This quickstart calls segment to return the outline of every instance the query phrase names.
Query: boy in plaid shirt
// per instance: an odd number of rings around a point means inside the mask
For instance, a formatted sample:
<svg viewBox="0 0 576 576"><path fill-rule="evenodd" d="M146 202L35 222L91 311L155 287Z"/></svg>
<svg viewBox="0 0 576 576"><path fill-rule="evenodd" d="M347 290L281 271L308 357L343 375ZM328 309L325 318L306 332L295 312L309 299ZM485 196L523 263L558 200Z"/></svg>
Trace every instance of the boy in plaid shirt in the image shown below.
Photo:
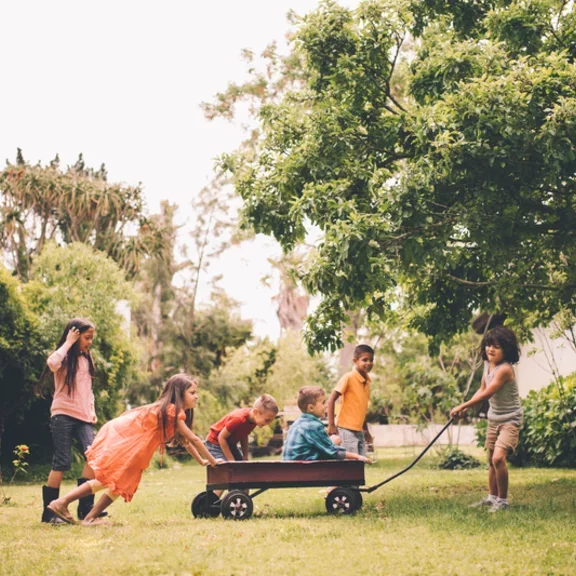
<svg viewBox="0 0 576 576"><path fill-rule="evenodd" d="M289 429L284 448L283 460L313 460L336 459L354 459L363 461L371 464L371 460L364 456L349 452L337 445L328 437L321 419L325 415L326 401L325 391L321 388L316 386L307 386L299 389L298 406L303 413Z"/></svg>

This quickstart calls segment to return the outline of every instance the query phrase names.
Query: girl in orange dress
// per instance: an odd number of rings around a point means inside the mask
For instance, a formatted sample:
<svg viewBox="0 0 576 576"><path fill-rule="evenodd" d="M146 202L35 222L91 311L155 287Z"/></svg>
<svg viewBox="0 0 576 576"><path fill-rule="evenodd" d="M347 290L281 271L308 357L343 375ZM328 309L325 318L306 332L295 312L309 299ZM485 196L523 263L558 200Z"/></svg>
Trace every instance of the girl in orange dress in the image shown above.
<svg viewBox="0 0 576 576"><path fill-rule="evenodd" d="M217 461L206 449L202 440L191 431L193 412L198 400L197 381L184 374L178 374L168 379L158 402L128 411L105 424L98 433L94 442L86 453L88 463L94 472L95 478L73 490L65 496L51 502L48 507L56 516L69 523L76 523L68 510L69 503L106 488L105 493L83 521L82 525L95 525L109 522L97 517L121 495L128 503L138 488L143 472L149 465L155 451L173 438L182 443L188 452L202 465L216 465Z"/></svg>

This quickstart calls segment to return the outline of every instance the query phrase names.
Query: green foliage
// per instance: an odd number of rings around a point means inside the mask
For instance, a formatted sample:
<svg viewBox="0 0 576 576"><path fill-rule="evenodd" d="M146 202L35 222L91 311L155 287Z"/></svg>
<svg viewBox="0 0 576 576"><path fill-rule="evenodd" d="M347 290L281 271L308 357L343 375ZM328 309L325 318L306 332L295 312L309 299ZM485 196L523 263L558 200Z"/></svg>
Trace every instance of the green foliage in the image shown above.
<svg viewBox="0 0 576 576"><path fill-rule="evenodd" d="M44 349L46 345L46 339L39 328L38 320L21 293L18 281L0 264L0 454L7 454L19 439L11 434L7 439L4 434L20 423L34 401L33 391L41 373L45 362ZM6 442L12 444L7 447Z"/></svg>
<svg viewBox="0 0 576 576"><path fill-rule="evenodd" d="M300 83L287 83L288 90L259 108L258 143L222 158L222 164L233 173L236 189L244 200L243 222L257 232L273 235L287 251L303 240L311 224L320 229L323 237L300 272L307 290L324 298L308 322L307 344L311 350L339 349L342 326L350 310L366 309L369 318L387 319L401 303L412 313L411 326L429 336L436 351L441 343L467 327L474 309L506 309L510 325L523 330L551 320L558 312L576 308L576 193L576 157L572 144L576 138L576 70L573 65L575 28L574 5L557 0L455 2L368 0L352 11L325 0L316 11L298 21L292 39L293 57L300 62ZM404 46L411 33L416 41L407 50Z"/></svg>
<svg viewBox="0 0 576 576"><path fill-rule="evenodd" d="M471 455L465 453L458 449L453 447L440 451L441 459L437 466L441 469L452 470L460 470L478 468L483 464L478 459Z"/></svg>
<svg viewBox="0 0 576 576"><path fill-rule="evenodd" d="M471 333L459 335L450 342L442 346L438 354L434 356L430 355L425 336L399 328L389 329L381 335L375 356L376 364L372 386L372 400L369 416L370 420L385 423L398 420L419 423L426 421L442 421L446 419L450 409L461 401L463 393L466 389L474 363L474 353L478 345L478 337ZM476 365L468 397L479 387L481 376Z"/></svg>
<svg viewBox="0 0 576 576"><path fill-rule="evenodd" d="M531 391L527 397L521 400L524 413L524 419L520 434L520 441L515 453L510 456L510 461L518 466L533 465L547 467L576 467L576 373L560 382L553 382L548 386L538 391ZM478 445L484 445L486 432L486 421L481 421L477 426Z"/></svg>

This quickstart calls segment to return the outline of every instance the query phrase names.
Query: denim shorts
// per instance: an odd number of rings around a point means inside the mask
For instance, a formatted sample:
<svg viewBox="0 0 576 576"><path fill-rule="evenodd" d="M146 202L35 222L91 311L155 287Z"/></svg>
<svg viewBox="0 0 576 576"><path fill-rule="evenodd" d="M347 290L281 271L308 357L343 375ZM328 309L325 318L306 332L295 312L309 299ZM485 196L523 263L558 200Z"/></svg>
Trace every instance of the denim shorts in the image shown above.
<svg viewBox="0 0 576 576"><path fill-rule="evenodd" d="M214 458L219 459L228 460L224 454L220 445L216 445L206 440L205 445L207 449ZM228 443L229 448L233 456L236 461L240 461L244 460L241 452L237 445L232 444Z"/></svg>
<svg viewBox="0 0 576 576"><path fill-rule="evenodd" d="M66 471L71 469L71 455L73 436L77 439L81 451L83 455L93 442L95 436L93 426L89 423L74 418L63 414L59 414L52 417L50 421L50 426L53 442L53 452L52 470L57 471Z"/></svg>
<svg viewBox="0 0 576 576"><path fill-rule="evenodd" d="M351 452L362 456L366 456L366 443L363 431L355 431L344 428L338 427L338 433L342 441L341 445L347 452Z"/></svg>

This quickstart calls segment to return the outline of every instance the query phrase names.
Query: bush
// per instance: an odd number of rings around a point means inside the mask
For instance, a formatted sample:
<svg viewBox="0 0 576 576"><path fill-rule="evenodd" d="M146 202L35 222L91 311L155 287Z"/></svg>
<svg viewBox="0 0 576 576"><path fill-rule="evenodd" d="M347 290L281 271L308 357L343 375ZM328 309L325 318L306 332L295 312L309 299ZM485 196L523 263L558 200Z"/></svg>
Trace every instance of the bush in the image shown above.
<svg viewBox="0 0 576 576"><path fill-rule="evenodd" d="M576 372L570 376L564 379L561 395L558 385L554 382L539 391L531 391L527 397L521 401L524 411L524 420L520 433L520 440L517 450L509 458L512 463L519 466L528 465L533 465L545 467L576 467ZM477 424L477 435L479 445L484 443L486 426L485 422Z"/></svg>
<svg viewBox="0 0 576 576"><path fill-rule="evenodd" d="M443 469L454 470L471 469L480 467L482 464L479 460L472 456L467 454L456 448L449 448L442 452L442 459L438 464L438 468Z"/></svg>

